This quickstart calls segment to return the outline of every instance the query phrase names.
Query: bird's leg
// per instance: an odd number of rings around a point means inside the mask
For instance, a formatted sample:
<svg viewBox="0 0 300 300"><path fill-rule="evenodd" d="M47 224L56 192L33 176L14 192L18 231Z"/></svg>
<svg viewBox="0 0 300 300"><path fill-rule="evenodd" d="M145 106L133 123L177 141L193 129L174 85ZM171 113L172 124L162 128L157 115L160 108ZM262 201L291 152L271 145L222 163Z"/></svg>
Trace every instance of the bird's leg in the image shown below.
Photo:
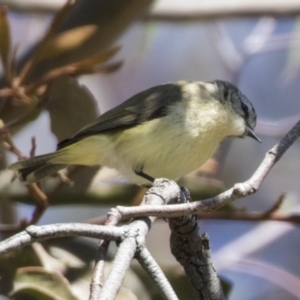
<svg viewBox="0 0 300 300"><path fill-rule="evenodd" d="M184 203L188 203L192 201L192 199L189 191L186 187L182 186L180 187L181 193L181 195L180 200ZM196 222L198 218L196 214L192 214L194 215L191 215L191 219Z"/></svg>
<svg viewBox="0 0 300 300"><path fill-rule="evenodd" d="M180 202L184 203L188 203L192 201L192 199L190 195L190 193L187 188L186 188L182 186L180 187L181 193L180 198ZM134 169L135 174L142 177L143 178L150 181L152 183L153 183L155 179L151 176L143 172L143 165L139 165L138 167ZM191 216L192 220L197 221L197 215L195 214ZM164 217L163 219L167 222L167 221Z"/></svg>
<svg viewBox="0 0 300 300"><path fill-rule="evenodd" d="M151 176L143 172L143 165L141 165L135 169L134 170L135 174L145 179L151 181L149 182L153 183L155 179Z"/></svg>
<svg viewBox="0 0 300 300"><path fill-rule="evenodd" d="M189 191L186 187L182 186L180 186L181 194L180 201L183 203L188 203L192 201L191 196Z"/></svg>

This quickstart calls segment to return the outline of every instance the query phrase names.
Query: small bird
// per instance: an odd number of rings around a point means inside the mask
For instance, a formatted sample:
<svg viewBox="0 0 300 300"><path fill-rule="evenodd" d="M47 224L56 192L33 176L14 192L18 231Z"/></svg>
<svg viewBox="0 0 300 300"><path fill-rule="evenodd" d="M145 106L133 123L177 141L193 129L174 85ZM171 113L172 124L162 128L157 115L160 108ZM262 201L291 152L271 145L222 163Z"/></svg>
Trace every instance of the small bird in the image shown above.
<svg viewBox="0 0 300 300"><path fill-rule="evenodd" d="M156 86L136 94L120 105L105 113L75 134L72 138L59 142L56 152L30 158L26 160L17 162L11 165L10 169L18 171L20 179L29 183L33 183L70 165L101 165L116 169L133 183L140 185L148 185L156 178L167 178L175 181L182 176L198 168L210 158L224 139L230 136L242 137L249 136L260 142L260 140L254 132L256 121L256 115L253 105L235 86L228 82L218 80L211 82L189 81L182 81Z"/></svg>

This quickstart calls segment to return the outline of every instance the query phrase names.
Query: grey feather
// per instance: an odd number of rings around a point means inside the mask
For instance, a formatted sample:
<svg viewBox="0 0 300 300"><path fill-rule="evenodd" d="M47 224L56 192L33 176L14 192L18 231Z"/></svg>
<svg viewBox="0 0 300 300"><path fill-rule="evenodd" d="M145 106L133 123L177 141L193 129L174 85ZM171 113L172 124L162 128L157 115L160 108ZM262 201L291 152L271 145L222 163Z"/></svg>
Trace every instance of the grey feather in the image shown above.
<svg viewBox="0 0 300 300"><path fill-rule="evenodd" d="M31 183L38 181L61 170L65 168L69 165L59 164L44 164L46 165L37 166L32 172L32 168L28 168L20 170L19 169L20 175L21 175L23 180L26 180L26 182Z"/></svg>
<svg viewBox="0 0 300 300"><path fill-rule="evenodd" d="M85 137L110 131L119 130L136 126L143 123L166 115L167 109L170 105L174 105L182 99L182 91L180 85L173 83L169 83L164 85L154 87L135 95L120 105L105 113L98 118L92 123L85 127L77 133L70 139L63 141L58 144L58 150L72 144Z"/></svg>
<svg viewBox="0 0 300 300"><path fill-rule="evenodd" d="M35 157L22 161L17 162L8 167L13 170L17 170L20 180L29 182L30 183L37 181L54 173L68 166L67 165L59 164L48 164L48 161L55 157L56 153L47 154Z"/></svg>

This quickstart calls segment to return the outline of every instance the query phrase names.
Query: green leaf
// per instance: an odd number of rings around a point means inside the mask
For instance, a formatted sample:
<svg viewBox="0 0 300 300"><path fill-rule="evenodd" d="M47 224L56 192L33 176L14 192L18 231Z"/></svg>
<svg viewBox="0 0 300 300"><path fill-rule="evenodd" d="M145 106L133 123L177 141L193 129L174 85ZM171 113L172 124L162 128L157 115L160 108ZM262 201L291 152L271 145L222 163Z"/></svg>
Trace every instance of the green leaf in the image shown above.
<svg viewBox="0 0 300 300"><path fill-rule="evenodd" d="M26 296L30 299L45 300L79 300L71 291L69 282L60 273L51 271L51 272L41 267L26 267L18 270L15 279L14 289L10 295L16 299L27 299Z"/></svg>
<svg viewBox="0 0 300 300"><path fill-rule="evenodd" d="M62 248L53 246L49 248L49 253L63 264L68 268L73 268L82 269L86 267L86 263L83 261L78 257L74 255L70 252Z"/></svg>

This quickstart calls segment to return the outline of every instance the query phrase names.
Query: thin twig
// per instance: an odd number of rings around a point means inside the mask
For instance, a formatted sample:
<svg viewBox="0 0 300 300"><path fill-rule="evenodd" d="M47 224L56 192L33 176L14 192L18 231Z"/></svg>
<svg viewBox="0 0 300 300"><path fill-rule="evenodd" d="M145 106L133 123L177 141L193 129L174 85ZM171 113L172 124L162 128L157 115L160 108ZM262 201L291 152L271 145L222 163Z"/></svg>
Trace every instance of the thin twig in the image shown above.
<svg viewBox="0 0 300 300"><path fill-rule="evenodd" d="M95 265L92 278L90 285L90 300L97 300L101 292L101 290L104 284L104 275L105 263L107 256L107 252L109 247L110 241L100 240L99 243L97 252L97 256L95 261ZM117 217L111 217L115 214L111 212L107 216L105 221L105 225L107 225L114 226L118 224L119 220Z"/></svg>
<svg viewBox="0 0 300 300"><path fill-rule="evenodd" d="M37 148L36 139L37 138L33 137L31 139L31 144L30 157L34 157L35 156L36 148Z"/></svg>
<svg viewBox="0 0 300 300"><path fill-rule="evenodd" d="M162 296L166 299L175 300L179 300L168 280L165 276L161 269L150 253L146 247L142 247L142 248L138 250L136 254L136 258L147 273L154 282L157 287L158 287L160 291Z"/></svg>
<svg viewBox="0 0 300 300"><path fill-rule="evenodd" d="M199 213L198 212L197 217L202 220L206 219L207 220L223 220L246 221L254 222L263 221L275 221L292 223L296 225L300 225L300 215L298 214L284 214L276 212L273 212L272 214L266 215L265 215L264 211L263 213L255 212L224 212L214 211L216 212L203 213Z"/></svg>
<svg viewBox="0 0 300 300"><path fill-rule="evenodd" d="M73 65L66 65L68 66L64 66L53 69L49 71L45 74L43 75L37 80L25 87L25 92L26 94L30 94L32 93L41 86L45 84L48 84L55 79L63 75L75 76L80 71Z"/></svg>
<svg viewBox="0 0 300 300"><path fill-rule="evenodd" d="M35 183L26 185L29 194L35 201L35 207L30 220L28 221L24 221L19 225L14 225L16 229L21 230L24 228L25 224L30 225L36 224L40 219L43 215L49 205L49 198L43 191L41 187L40 183ZM4 147L8 150L17 155L18 159L21 160L28 159L17 147L14 143L10 135L9 131L3 134L5 142L3 142ZM37 148L35 137L31 137L31 144L30 157L35 156L36 146ZM66 183L71 185L72 181L61 173L59 173L61 179L61 183L65 184ZM53 190L53 194L60 188L60 184L54 192ZM5 126L1 128L8 128ZM10 231L12 228L10 226ZM1 232L1 226L0 229Z"/></svg>
<svg viewBox="0 0 300 300"><path fill-rule="evenodd" d="M137 247L136 242L135 236L131 236L126 238L121 244L115 257L109 274L104 286L101 290L97 298L92 298L90 299L109 300L114 300L122 284L124 278L128 269L129 269L130 263L133 258L135 254L136 248Z"/></svg>
<svg viewBox="0 0 300 300"><path fill-rule="evenodd" d="M300 224L300 215L294 214L283 214L278 212L278 210L281 206L287 194L283 193L274 204L271 208L264 212L229 212L217 211L206 213L198 213L197 216L200 219L213 219L226 220L247 221L275 221L288 222L298 224Z"/></svg>
<svg viewBox="0 0 300 300"><path fill-rule="evenodd" d="M32 225L37 223L43 215L49 204L47 195L45 194L37 184L38 183L34 183L32 184L28 184L27 187L29 194L35 201L35 206L31 219L28 223L28 225Z"/></svg>
<svg viewBox="0 0 300 300"><path fill-rule="evenodd" d="M107 253L110 243L109 241L101 240L100 241L98 247L96 260L92 278L90 285L90 295L89 299L92 300L97 300L102 288L103 288L104 284L104 274L105 262L107 257Z"/></svg>
<svg viewBox="0 0 300 300"><path fill-rule="evenodd" d="M281 194L280 196L271 208L263 213L263 214L267 217L273 214L279 210L279 209L282 205L286 197L286 193Z"/></svg>
<svg viewBox="0 0 300 300"><path fill-rule="evenodd" d="M86 223L91 224L98 225L102 225L106 224L107 216L108 215L100 215L100 216L93 218L87 220Z"/></svg>
<svg viewBox="0 0 300 300"><path fill-rule="evenodd" d="M30 196L34 199L36 204L30 221L25 222L25 221L20 224L19 229L23 229L23 227L27 222L27 225L32 225L37 223L40 219L49 205L47 196L42 190L38 184L34 183L26 186ZM19 160L24 160L28 157L22 153L17 147L14 142L9 132L3 136L5 141L3 144L5 148L13 153L17 156ZM31 142L32 146L30 152L30 157L35 155L36 146L36 142L35 137L32 137Z"/></svg>
<svg viewBox="0 0 300 300"><path fill-rule="evenodd" d="M28 158L28 157L21 152L14 143L9 133L9 131L6 135L5 133L3 145L5 149L11 152L17 156L19 160L24 160Z"/></svg>
<svg viewBox="0 0 300 300"><path fill-rule="evenodd" d="M28 221L20 220L22 221L18 224L0 224L0 233L9 233L10 235L25 229L27 226Z"/></svg>

